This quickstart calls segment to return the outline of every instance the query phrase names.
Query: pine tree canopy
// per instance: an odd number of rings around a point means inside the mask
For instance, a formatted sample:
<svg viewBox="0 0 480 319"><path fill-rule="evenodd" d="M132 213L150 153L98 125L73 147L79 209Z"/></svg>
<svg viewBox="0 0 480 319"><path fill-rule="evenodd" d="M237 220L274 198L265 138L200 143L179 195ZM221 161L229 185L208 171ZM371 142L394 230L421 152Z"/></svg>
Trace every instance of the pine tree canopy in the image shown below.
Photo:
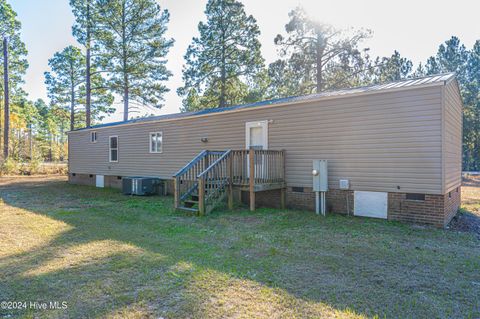
<svg viewBox="0 0 480 319"><path fill-rule="evenodd" d="M283 82L287 82L293 79L299 89L295 92L290 93L302 94L317 93L327 89L334 89L350 84L347 79L364 71L361 67L358 71L358 66L364 63L362 53L367 53L358 49L359 43L370 36L370 31L358 30L339 30L330 25L316 21L307 15L303 8L298 7L289 13L290 20L285 26L286 36L278 34L273 41L280 47L280 56L286 60L288 68ZM279 67L279 62L275 65L271 65L272 68ZM288 82L284 86L289 87Z"/></svg>
<svg viewBox="0 0 480 319"><path fill-rule="evenodd" d="M199 23L198 28L200 36L194 38L185 55L186 64L183 70L184 87L178 89L179 95L184 96L183 106L184 110L188 110L227 106L244 102L248 99L250 87L249 82L253 80L263 67L264 61L260 51L261 46L258 38L260 31L254 17L245 13L243 4L235 0L209 0L205 12L207 21Z"/></svg>
<svg viewBox="0 0 480 319"><path fill-rule="evenodd" d="M11 6L6 0L0 0L0 46L3 51L3 39L5 36L8 40L9 66L9 74L10 94L12 97L16 95L24 95L24 91L20 87L24 82L23 78L28 67L28 62L26 58L27 54L27 49L20 36L21 28L21 24ZM3 100L3 81L0 84L0 100ZM0 75L3 80L3 67L0 67ZM0 64L3 64L3 54L0 54Z"/></svg>
<svg viewBox="0 0 480 319"><path fill-rule="evenodd" d="M168 10L162 10L155 0L98 0L98 23L96 39L100 48L99 55L104 69L108 74L108 86L111 91L123 97L124 107L124 119L127 120L132 106L130 102L134 102L143 105L160 108L168 89L164 83L170 78L171 74L166 67L166 56L174 41L165 37L169 16Z"/></svg>

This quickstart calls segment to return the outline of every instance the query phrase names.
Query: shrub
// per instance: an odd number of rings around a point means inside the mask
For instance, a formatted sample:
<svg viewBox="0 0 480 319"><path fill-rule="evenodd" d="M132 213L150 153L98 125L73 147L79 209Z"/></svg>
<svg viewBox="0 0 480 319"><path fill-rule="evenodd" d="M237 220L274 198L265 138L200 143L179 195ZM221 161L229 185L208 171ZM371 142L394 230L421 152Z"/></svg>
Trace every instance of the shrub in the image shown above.
<svg viewBox="0 0 480 319"><path fill-rule="evenodd" d="M0 176L3 175L66 175L68 171L68 166L64 163L44 163L37 159L33 159L28 162L20 163L12 159L8 159L0 164Z"/></svg>
<svg viewBox="0 0 480 319"><path fill-rule="evenodd" d="M14 160L10 158L9 158L1 164L0 169L0 175L14 175L19 174L19 163Z"/></svg>
<svg viewBox="0 0 480 319"><path fill-rule="evenodd" d="M29 175L39 174L41 169L41 164L42 164L40 160L34 158L29 162L28 162L26 166L26 171L28 172L28 176Z"/></svg>

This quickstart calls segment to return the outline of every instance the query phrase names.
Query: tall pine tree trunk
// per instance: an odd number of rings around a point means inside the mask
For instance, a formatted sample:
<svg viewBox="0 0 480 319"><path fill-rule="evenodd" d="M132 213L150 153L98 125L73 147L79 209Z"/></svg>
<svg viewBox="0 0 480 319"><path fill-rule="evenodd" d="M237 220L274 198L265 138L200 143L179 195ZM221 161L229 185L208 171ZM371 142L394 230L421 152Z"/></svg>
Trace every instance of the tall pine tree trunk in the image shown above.
<svg viewBox="0 0 480 319"><path fill-rule="evenodd" d="M225 45L226 47L225 40L225 32L222 28L222 48L221 75L221 82L220 103L219 107L225 107L226 102L225 104L226 96L225 98L226 92L226 68Z"/></svg>
<svg viewBox="0 0 480 319"><path fill-rule="evenodd" d="M123 99L124 103L124 121L128 121L129 111L129 95L128 80L127 76L125 76L124 93Z"/></svg>
<svg viewBox="0 0 480 319"><path fill-rule="evenodd" d="M9 102L9 86L8 53L8 40L6 36L4 36L3 43L4 67L4 160L8 159L9 153L9 131L10 127L9 123L10 119Z"/></svg>
<svg viewBox="0 0 480 319"><path fill-rule="evenodd" d="M70 130L73 131L74 129L74 125L75 117L74 119L75 113L75 95L74 88L75 90L73 83L71 85L71 95L70 118Z"/></svg>
<svg viewBox="0 0 480 319"><path fill-rule="evenodd" d="M53 147L52 143L53 145L52 139L53 139L52 135L53 135L50 131L49 136L49 161L52 162L53 160L53 153L52 149Z"/></svg>
<svg viewBox="0 0 480 319"><path fill-rule="evenodd" d="M60 152L60 161L64 161L65 154L64 153L64 133L65 135L64 129L64 125L63 120L60 125L60 141L61 145Z"/></svg>
<svg viewBox="0 0 480 319"><path fill-rule="evenodd" d="M122 37L123 61L124 89L123 99L124 103L124 121L128 121L129 113L129 84L127 70L127 51L126 44L127 46L126 27L126 3L127 2L123 1L122 20Z"/></svg>
<svg viewBox="0 0 480 319"><path fill-rule="evenodd" d="M86 126L88 129L91 125L91 69L90 71L91 63L91 41L90 18L91 20L90 13L90 0L87 0L87 13L86 19L87 19L86 42Z"/></svg>
<svg viewBox="0 0 480 319"><path fill-rule="evenodd" d="M225 96L226 94L226 76L225 65L225 61L222 62L221 79L221 85L220 100L219 107L225 107L226 101L225 102L226 98Z"/></svg>
<svg viewBox="0 0 480 319"><path fill-rule="evenodd" d="M29 157L31 161L33 158L33 136L32 127L33 127L32 123L29 123L28 130L29 148Z"/></svg>
<svg viewBox="0 0 480 319"><path fill-rule="evenodd" d="M86 126L87 128L91 127L91 86L90 61L91 57L90 48L87 48L86 57L86 109Z"/></svg>
<svg viewBox="0 0 480 319"><path fill-rule="evenodd" d="M316 49L316 93L319 93L323 91L323 80L322 67L323 69L322 60L324 48L324 45L320 34L317 34Z"/></svg>

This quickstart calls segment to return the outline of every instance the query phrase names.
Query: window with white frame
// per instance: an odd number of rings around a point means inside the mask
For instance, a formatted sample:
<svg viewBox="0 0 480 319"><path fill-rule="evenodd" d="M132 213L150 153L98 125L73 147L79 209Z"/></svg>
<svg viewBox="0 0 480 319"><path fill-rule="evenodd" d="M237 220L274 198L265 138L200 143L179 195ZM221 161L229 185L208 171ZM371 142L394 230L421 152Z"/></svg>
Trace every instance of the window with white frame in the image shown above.
<svg viewBox="0 0 480 319"><path fill-rule="evenodd" d="M90 135L91 141L91 143L96 143L97 141L97 133L98 132L94 131L93 132L92 131Z"/></svg>
<svg viewBox="0 0 480 319"><path fill-rule="evenodd" d="M162 153L162 145L163 139L162 132L153 132L151 133L150 134L150 153Z"/></svg>
<svg viewBox="0 0 480 319"><path fill-rule="evenodd" d="M110 136L109 139L109 161L112 162L118 162L118 136Z"/></svg>

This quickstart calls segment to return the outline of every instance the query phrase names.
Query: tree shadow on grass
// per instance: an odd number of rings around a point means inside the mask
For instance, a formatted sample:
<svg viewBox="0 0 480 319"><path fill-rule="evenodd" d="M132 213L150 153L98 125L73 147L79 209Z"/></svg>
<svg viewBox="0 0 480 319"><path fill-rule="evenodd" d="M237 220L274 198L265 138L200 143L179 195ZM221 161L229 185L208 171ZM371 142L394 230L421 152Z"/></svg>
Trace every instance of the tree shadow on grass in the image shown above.
<svg viewBox="0 0 480 319"><path fill-rule="evenodd" d="M57 235L43 246L0 258L0 271L7 279L0 282L0 300L69 300L68 315L72 317L102 317L130 307L140 307L146 314L169 317L228 317L237 315L273 317L363 316L412 317L451 317L478 316L480 310L473 283L479 282L480 254L478 244L469 237L432 229L417 229L401 224L333 216L323 219L301 212L264 210L254 213L239 211L214 214L205 218L187 216L173 212L171 199L158 197L143 198L123 196L116 191L68 185L63 182L24 182L0 187L1 197L6 204L68 224L72 228Z"/></svg>

